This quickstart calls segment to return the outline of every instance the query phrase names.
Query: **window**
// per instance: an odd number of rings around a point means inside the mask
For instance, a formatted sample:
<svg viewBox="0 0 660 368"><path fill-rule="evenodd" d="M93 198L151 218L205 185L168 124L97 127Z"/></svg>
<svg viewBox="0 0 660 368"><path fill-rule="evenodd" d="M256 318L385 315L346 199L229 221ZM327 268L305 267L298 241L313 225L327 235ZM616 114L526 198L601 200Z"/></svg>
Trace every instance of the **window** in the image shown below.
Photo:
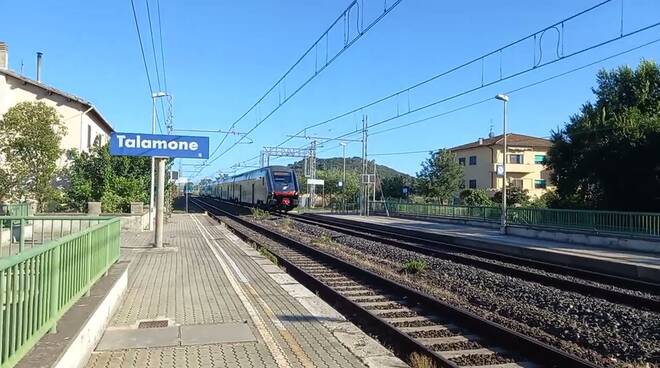
<svg viewBox="0 0 660 368"><path fill-rule="evenodd" d="M459 183L459 187L460 189L464 189L466 184L465 180L461 180L460 185Z"/></svg>
<svg viewBox="0 0 660 368"><path fill-rule="evenodd" d="M466 165L466 159L465 157L462 157L458 158L458 161L459 165L464 166Z"/></svg>
<svg viewBox="0 0 660 368"><path fill-rule="evenodd" d="M522 154L510 154L508 158L509 158L508 163L515 164L522 164L524 163Z"/></svg>
<svg viewBox="0 0 660 368"><path fill-rule="evenodd" d="M92 129L90 125L88 125L87 138L87 144L88 150L91 147L92 143Z"/></svg>
<svg viewBox="0 0 660 368"><path fill-rule="evenodd" d="M535 189L545 189L546 187L546 180L544 179L538 179L534 180L534 185Z"/></svg>
<svg viewBox="0 0 660 368"><path fill-rule="evenodd" d="M478 188L477 187L477 184L476 179L473 179L469 180L469 188L474 189Z"/></svg>
<svg viewBox="0 0 660 368"><path fill-rule="evenodd" d="M513 188L514 187L522 189L523 187L523 180L521 179L512 179L510 180L510 184Z"/></svg>
<svg viewBox="0 0 660 368"><path fill-rule="evenodd" d="M477 163L477 156L470 156L469 159L469 165L476 165Z"/></svg>
<svg viewBox="0 0 660 368"><path fill-rule="evenodd" d="M537 164L543 164L545 160L546 155L539 154L534 156L534 163Z"/></svg>

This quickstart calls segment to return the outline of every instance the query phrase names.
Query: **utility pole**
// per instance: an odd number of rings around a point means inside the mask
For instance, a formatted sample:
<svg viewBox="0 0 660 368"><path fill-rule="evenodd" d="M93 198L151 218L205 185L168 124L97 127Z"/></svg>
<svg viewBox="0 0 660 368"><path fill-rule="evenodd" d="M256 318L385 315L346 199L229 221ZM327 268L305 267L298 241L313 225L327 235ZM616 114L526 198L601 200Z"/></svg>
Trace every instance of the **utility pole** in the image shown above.
<svg viewBox="0 0 660 368"><path fill-rule="evenodd" d="M361 214L367 216L369 215L369 188L368 159L368 155L367 153L368 149L367 145L368 137L367 129L368 125L366 113L363 117L362 142L362 169L361 184L362 188L361 192L361 208L362 206Z"/></svg>
<svg viewBox="0 0 660 368"><path fill-rule="evenodd" d="M501 216L501 221L500 234L506 234L507 218L506 214L507 210L507 182L506 178L507 142L507 109L509 98L507 95L502 94L498 94L495 98L503 102L503 134L504 138L503 143L503 166L502 164L503 171L502 203Z"/></svg>
<svg viewBox="0 0 660 368"><path fill-rule="evenodd" d="M345 210L346 196L345 198L346 192L345 188L346 186L346 156L345 152L347 143L345 142L340 142L341 147L342 145L343 166L343 170L342 189L342 198L343 208L344 212Z"/></svg>
<svg viewBox="0 0 660 368"><path fill-rule="evenodd" d="M149 225L148 229L153 231L154 215L154 191L156 183L155 182L155 159L153 156L151 159L151 170L150 193L149 218ZM156 92L152 94L152 129L151 134L155 134L156 126L157 115L156 110L156 99L158 98L167 96L166 92Z"/></svg>

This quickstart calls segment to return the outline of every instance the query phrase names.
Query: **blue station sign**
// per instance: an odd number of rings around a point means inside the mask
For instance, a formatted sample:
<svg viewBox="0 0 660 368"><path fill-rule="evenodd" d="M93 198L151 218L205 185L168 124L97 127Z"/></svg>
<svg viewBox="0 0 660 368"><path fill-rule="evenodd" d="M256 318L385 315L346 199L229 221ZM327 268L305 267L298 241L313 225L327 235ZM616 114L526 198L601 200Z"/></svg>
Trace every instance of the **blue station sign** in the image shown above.
<svg viewBox="0 0 660 368"><path fill-rule="evenodd" d="M161 157L184 158L198 158L207 159L209 156L209 138L196 136L164 135L159 135L135 133L127 133L113 132L110 138L110 154L118 156L148 156Z"/></svg>

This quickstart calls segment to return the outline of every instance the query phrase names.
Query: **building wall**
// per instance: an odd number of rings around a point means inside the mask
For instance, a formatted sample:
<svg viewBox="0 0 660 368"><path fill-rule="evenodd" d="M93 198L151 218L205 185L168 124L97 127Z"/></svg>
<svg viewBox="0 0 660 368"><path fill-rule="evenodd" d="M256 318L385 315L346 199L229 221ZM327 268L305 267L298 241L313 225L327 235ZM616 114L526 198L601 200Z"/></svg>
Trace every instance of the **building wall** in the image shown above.
<svg viewBox="0 0 660 368"><path fill-rule="evenodd" d="M496 165L503 163L503 145L493 145L454 151L458 160L465 157L464 175L465 187L469 188L470 180L476 180L477 188L486 190L492 193L502 189L503 177L496 177ZM535 155L547 155L547 149L539 147L526 147L508 146L508 156L522 155L522 163L516 165L507 159L507 177L510 187L514 185L522 185L522 189L527 189L531 197L538 197L551 188L550 183L549 172L544 165L535 163ZM535 181L545 179L546 188L535 188ZM477 156L477 165L469 165L469 156Z"/></svg>
<svg viewBox="0 0 660 368"><path fill-rule="evenodd" d="M89 146L88 137L88 129L91 129L91 144L98 135L102 143L106 143L109 139L110 132L99 120L94 114L89 114L89 106L43 89L7 75L0 74L0 116L6 113L8 109L21 102L43 102L56 109L63 123L66 127L66 132L60 145L62 149L67 150L75 148L81 151L87 151ZM62 165L67 161L64 154L57 165Z"/></svg>

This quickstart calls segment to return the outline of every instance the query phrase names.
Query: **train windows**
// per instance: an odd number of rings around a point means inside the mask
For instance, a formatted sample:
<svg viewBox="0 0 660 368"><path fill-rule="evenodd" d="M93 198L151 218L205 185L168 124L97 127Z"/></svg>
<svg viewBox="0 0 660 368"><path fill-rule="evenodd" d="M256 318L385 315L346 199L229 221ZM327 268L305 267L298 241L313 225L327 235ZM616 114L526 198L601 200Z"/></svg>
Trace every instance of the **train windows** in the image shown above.
<svg viewBox="0 0 660 368"><path fill-rule="evenodd" d="M292 173L287 171L274 171L272 172L274 191L295 191L294 181Z"/></svg>

